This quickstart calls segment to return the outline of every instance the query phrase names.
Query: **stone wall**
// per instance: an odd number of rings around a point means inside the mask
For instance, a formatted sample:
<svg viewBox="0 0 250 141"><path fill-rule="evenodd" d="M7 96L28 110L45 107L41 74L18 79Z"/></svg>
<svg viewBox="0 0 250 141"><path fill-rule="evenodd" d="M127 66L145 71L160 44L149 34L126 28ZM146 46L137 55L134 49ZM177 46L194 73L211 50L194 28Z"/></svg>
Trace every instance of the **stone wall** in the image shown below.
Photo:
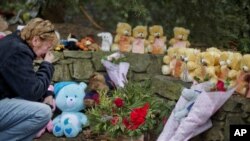
<svg viewBox="0 0 250 141"><path fill-rule="evenodd" d="M181 93L182 88L185 87L189 88L191 84L189 83L185 83L175 78L161 75L161 71L162 61L163 55L137 54L127 53L125 55L127 59L131 66L129 72L127 76L129 80L138 81L150 80L152 90L163 98L168 102L175 104L179 97ZM106 73L105 69L101 63L101 58L112 53L104 52L94 52L72 51L64 51L62 52L54 52L55 58L54 64L55 68L55 72L53 78L53 82L72 80L77 81L83 81L87 82L91 74L96 71L102 73ZM192 139L192 141L229 141L229 124L250 124L250 100L236 94L234 94L222 107L212 118L213 123L213 127L207 131L203 133ZM35 66L41 62L35 61Z"/></svg>

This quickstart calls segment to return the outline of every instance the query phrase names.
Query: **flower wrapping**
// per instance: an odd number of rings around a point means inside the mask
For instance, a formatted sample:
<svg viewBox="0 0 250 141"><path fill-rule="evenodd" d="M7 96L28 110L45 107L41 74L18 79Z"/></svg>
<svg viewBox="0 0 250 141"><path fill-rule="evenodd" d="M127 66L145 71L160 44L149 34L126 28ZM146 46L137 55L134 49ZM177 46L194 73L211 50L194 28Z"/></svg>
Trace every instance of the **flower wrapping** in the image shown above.
<svg viewBox="0 0 250 141"><path fill-rule="evenodd" d="M229 98L234 92L236 88L232 88L226 91L206 91L211 89L213 85L213 84L209 82L206 82L195 85L192 86L191 89L199 90L202 91L197 97L192 107L187 116L187 117L183 118L179 123L174 117L174 112L173 112L176 108L180 108L184 106L188 101L186 100L181 96L178 101L174 109L171 114L169 119L160 135L157 140L158 141L186 141L212 127L212 122L211 124L210 118Z"/></svg>
<svg viewBox="0 0 250 141"><path fill-rule="evenodd" d="M115 64L107 60L101 60L102 63L106 69L107 72L110 78L119 89L119 87L123 88L127 82L127 78L126 78L129 68L130 64L126 62L120 62L119 64Z"/></svg>

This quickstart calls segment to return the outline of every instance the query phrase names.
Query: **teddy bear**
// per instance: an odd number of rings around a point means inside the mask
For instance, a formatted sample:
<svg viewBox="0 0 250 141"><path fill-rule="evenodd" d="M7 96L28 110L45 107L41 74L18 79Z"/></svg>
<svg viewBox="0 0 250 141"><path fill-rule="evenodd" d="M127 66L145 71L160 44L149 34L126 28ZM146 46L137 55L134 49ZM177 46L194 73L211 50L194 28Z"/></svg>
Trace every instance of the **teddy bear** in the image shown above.
<svg viewBox="0 0 250 141"><path fill-rule="evenodd" d="M171 47L179 47L183 48L184 47L188 47L190 46L190 42L188 41L188 37L190 33L190 30L186 29L182 27L174 27L173 31L174 33L174 37L170 39L169 43Z"/></svg>
<svg viewBox="0 0 250 141"><path fill-rule="evenodd" d="M202 52L201 55L201 63L204 67L205 69L205 73L208 78L209 76L209 80L214 81L212 82L217 82L217 76L215 72L216 72L215 69L215 61L214 57L212 53L208 52L204 51L206 52Z"/></svg>
<svg viewBox="0 0 250 141"><path fill-rule="evenodd" d="M84 102L87 108L92 107L97 104L99 104L99 92L102 92L107 93L111 90L115 89L115 85L109 77L108 75L104 75L100 73L96 72L94 72L90 77L89 79L88 88L89 89L84 98Z"/></svg>
<svg viewBox="0 0 250 141"><path fill-rule="evenodd" d="M229 52L228 54L228 58L226 62L226 65L228 69L228 74L226 79L223 80L226 81L227 79L230 80L230 84L229 87L232 87L236 85L236 83L237 77L240 72L240 62L242 58L242 54L238 52Z"/></svg>
<svg viewBox="0 0 250 141"><path fill-rule="evenodd" d="M237 85L236 92L241 95L246 96L248 97L246 98L250 98L250 95L246 95L248 94L248 91L250 87L249 83L248 79L249 81L250 65L250 54L247 54L243 55L241 60L240 63L240 71L237 76L236 83Z"/></svg>
<svg viewBox="0 0 250 141"><path fill-rule="evenodd" d="M166 50L166 36L164 36L164 34L163 27L160 25L155 25L150 27L149 28L149 39L148 37L149 45L149 52L151 52L153 54L164 54Z"/></svg>
<svg viewBox="0 0 250 141"><path fill-rule="evenodd" d="M180 122L181 120L187 116L193 105L198 96L201 92L201 91L194 89L190 89L184 88L182 91L182 92L181 96L188 102L182 107L180 107L176 109L172 112L174 112L174 119Z"/></svg>
<svg viewBox="0 0 250 141"><path fill-rule="evenodd" d="M181 64L180 65L179 60L177 63L178 57L178 52L179 48L169 48L167 51L167 56L166 54L163 58L162 73L164 75L173 75L179 72L180 72Z"/></svg>
<svg viewBox="0 0 250 141"><path fill-rule="evenodd" d="M201 51L199 49L189 48L182 48L184 49L180 49L184 51L184 53L181 57L183 61L181 69L182 70L180 76L181 80L183 80L185 82L192 82L194 81L194 77L196 76L195 70L199 68L199 61L198 63L199 58L198 58Z"/></svg>
<svg viewBox="0 0 250 141"><path fill-rule="evenodd" d="M37 133L35 138L39 138L40 137L44 134L47 129L48 132L52 132L53 128L53 124L51 119L44 128L43 128ZM49 85L48 90L47 92L50 93L54 93L54 86L53 85ZM52 109L52 112L54 112L56 108L55 100L53 98L53 102L52 105L50 105Z"/></svg>
<svg viewBox="0 0 250 141"><path fill-rule="evenodd" d="M203 67L205 67L205 77L208 77L209 81L216 83L218 80L218 75L220 71L220 67L219 60L221 52L221 51L214 47L210 47L212 48L209 48L205 51L201 53L200 54L200 59L202 60L200 60Z"/></svg>
<svg viewBox="0 0 250 141"><path fill-rule="evenodd" d="M81 41L76 42L76 45L81 49L84 51L98 51L100 47L99 46L95 41L93 38L94 37L88 36L85 37L80 40Z"/></svg>
<svg viewBox="0 0 250 141"><path fill-rule="evenodd" d="M102 33L98 33L97 36L102 38L101 46L101 50L104 51L110 51L111 46L113 42L113 37L111 33L107 32L100 32Z"/></svg>
<svg viewBox="0 0 250 141"><path fill-rule="evenodd" d="M147 38L148 35L147 26L138 25L138 27L137 25L134 29L133 27L133 36L132 49L132 53L136 53L143 54L148 52L148 47L149 43L146 38Z"/></svg>
<svg viewBox="0 0 250 141"><path fill-rule="evenodd" d="M87 86L84 82L76 83L78 82L68 81L65 81L61 82L55 83L54 87L55 99L57 108L58 108L63 112L57 116L53 119L53 134L57 137L63 136L64 135L69 138L74 137L76 137L81 130L82 132L82 127L87 125L88 123L87 117L84 113L80 112L86 107L83 100L85 96L85 90Z"/></svg>
<svg viewBox="0 0 250 141"><path fill-rule="evenodd" d="M250 73L246 73L244 76L244 78L243 78L246 83L247 83L246 88L247 86L246 95L245 93L246 98L250 98Z"/></svg>
<svg viewBox="0 0 250 141"><path fill-rule="evenodd" d="M114 37L114 42L111 47L111 51L116 51L127 52L131 52L132 47L131 44L133 39L132 34L132 29L131 25L127 24L129 23L119 22L117 25L115 39Z"/></svg>
<svg viewBox="0 0 250 141"><path fill-rule="evenodd" d="M220 69L220 73L218 74L218 78L223 81L224 79L225 81L228 77L229 67L228 69L227 62L230 52L228 51L222 51L219 59Z"/></svg>

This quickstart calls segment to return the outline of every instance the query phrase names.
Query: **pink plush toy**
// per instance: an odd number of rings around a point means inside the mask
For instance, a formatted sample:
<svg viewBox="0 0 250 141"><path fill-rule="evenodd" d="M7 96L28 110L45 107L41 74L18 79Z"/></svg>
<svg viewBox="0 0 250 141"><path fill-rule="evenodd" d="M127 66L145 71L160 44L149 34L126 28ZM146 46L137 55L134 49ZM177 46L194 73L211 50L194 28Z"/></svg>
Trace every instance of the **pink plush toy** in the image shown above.
<svg viewBox="0 0 250 141"><path fill-rule="evenodd" d="M53 128L53 125L52 120L50 120L47 125L43 128L36 134L36 138L38 138L42 136L45 132L47 129L48 132L52 132ZM54 112L56 108L55 101L53 98L52 112ZM50 91L54 92L54 86L52 85L50 85L48 89L48 91Z"/></svg>

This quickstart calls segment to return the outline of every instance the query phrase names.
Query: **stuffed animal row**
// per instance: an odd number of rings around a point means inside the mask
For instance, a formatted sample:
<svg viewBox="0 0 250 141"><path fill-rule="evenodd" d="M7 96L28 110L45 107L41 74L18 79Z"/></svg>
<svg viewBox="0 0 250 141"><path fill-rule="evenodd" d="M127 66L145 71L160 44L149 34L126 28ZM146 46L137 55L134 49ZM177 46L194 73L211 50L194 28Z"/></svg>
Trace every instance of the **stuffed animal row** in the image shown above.
<svg viewBox="0 0 250 141"><path fill-rule="evenodd" d="M56 51L60 51L64 49L74 50L93 51L97 51L99 50L107 52L108 51L112 51L129 52L142 54L146 53L157 54L165 54L167 48L166 41L167 43L167 38L164 34L163 26L159 25L153 25L148 28L147 26L139 25L132 28L130 24L121 22L118 22L116 29L116 34L114 37L114 41L112 34L108 32L101 32L96 35L101 38L101 43L99 46L94 40L93 36L87 36L79 40L74 37L69 36L66 40L61 40L61 43L56 46L55 49ZM173 28L174 36L169 42L171 47L189 47L191 43L187 40L190 33L190 31L182 27L177 27Z"/></svg>
<svg viewBox="0 0 250 141"><path fill-rule="evenodd" d="M147 28L147 26L140 25L136 26L132 29L132 27L127 23L118 23L117 25L115 38L113 44L111 48L112 51L116 51L118 50L122 52L129 52L142 54L146 53L159 54L165 54L167 45L166 44L167 38L164 34L163 26L159 25L154 25ZM189 47L190 45L188 38L190 32L189 30L182 27L177 27L173 28L174 36L169 42L170 46L177 47Z"/></svg>
<svg viewBox="0 0 250 141"><path fill-rule="evenodd" d="M164 36L164 34L163 27L159 25L155 25L150 27L148 32L147 26L139 25L133 28L127 23L118 23L117 25L115 38L111 48L112 51L114 51L129 52L142 54L146 53L159 54L163 54L166 50L166 36Z"/></svg>
<svg viewBox="0 0 250 141"><path fill-rule="evenodd" d="M197 81L197 82L210 81L216 83L219 79L226 83L230 83L228 85L229 89L231 87L237 86L236 92L242 95L247 95L245 96L250 97L250 93L249 95L246 94L249 88L248 80L250 80L248 76L250 72L250 54L245 54L243 55L238 52L222 51L215 47L211 47L202 52L198 49L190 48L171 47L167 50L167 54L163 58L162 74L166 75L170 75L180 79L186 82L190 82Z"/></svg>

